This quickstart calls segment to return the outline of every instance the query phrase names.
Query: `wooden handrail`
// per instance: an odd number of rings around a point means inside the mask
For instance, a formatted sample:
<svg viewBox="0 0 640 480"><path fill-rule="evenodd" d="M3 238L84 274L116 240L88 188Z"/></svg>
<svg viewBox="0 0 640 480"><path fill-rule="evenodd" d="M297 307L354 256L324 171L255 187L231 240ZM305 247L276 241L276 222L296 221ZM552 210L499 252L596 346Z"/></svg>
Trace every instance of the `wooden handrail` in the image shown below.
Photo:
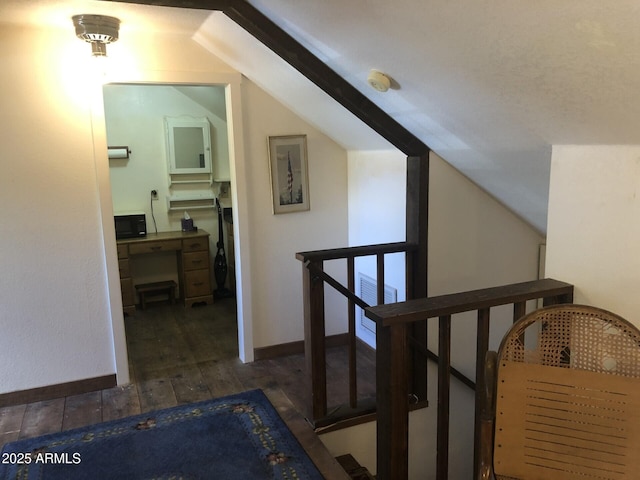
<svg viewBox="0 0 640 480"><path fill-rule="evenodd" d="M352 258L382 254L398 253L418 250L418 245L407 242L393 242L388 243L360 246L346 247L330 249L302 252L296 253L296 259L305 262L309 261L313 262L342 259Z"/></svg>
<svg viewBox="0 0 640 480"><path fill-rule="evenodd" d="M517 320L526 310L526 301L544 298L544 304L569 303L573 302L573 285L552 279L540 280L478 290L371 307L365 310L366 315L377 322L377 337L378 347L376 351L377 385L377 479L382 480L406 480L408 473L408 428L409 424L407 398L410 393L405 371L409 363L408 347L411 341L406 332L413 322L422 322L428 318L439 318L438 357L438 402L436 479L448 480L449 406L451 366L450 358L452 314L477 311L476 386L475 451L478 451L480 423L481 418L478 399L484 388L485 383L482 365L488 349L490 318L490 307L513 304L513 320ZM474 471L478 469L479 459L474 457Z"/></svg>
<svg viewBox="0 0 640 480"><path fill-rule="evenodd" d="M373 306L366 310L367 317L386 326L397 323L410 323L430 318L437 317L509 304L514 304L524 301L533 299L566 295L573 291L573 285L564 282L551 279L544 279L464 292L406 301L392 304Z"/></svg>

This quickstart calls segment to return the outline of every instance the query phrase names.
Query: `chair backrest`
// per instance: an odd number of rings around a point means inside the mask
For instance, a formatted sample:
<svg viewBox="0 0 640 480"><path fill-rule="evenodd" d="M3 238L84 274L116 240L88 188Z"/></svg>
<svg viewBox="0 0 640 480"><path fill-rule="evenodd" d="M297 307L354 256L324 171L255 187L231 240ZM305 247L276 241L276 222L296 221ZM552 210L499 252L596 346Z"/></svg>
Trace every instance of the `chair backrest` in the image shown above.
<svg viewBox="0 0 640 480"><path fill-rule="evenodd" d="M496 405L493 467L497 478L606 480L638 478L640 470L640 337L640 331L626 320L608 311L588 306L569 304L542 308L525 316L513 325L502 341L497 358Z"/></svg>

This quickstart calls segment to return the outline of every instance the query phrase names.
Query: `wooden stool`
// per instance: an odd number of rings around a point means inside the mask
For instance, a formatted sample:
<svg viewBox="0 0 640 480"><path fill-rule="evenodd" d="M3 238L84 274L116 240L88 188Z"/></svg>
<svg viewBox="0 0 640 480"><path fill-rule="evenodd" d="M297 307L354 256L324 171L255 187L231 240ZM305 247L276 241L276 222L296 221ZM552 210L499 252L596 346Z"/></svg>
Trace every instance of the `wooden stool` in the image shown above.
<svg viewBox="0 0 640 480"><path fill-rule="evenodd" d="M175 281L171 280L163 281L136 285L135 288L140 300L141 309L144 310L146 306L146 299L147 295L153 295L163 293L167 293L170 304L174 303L176 289L177 285Z"/></svg>

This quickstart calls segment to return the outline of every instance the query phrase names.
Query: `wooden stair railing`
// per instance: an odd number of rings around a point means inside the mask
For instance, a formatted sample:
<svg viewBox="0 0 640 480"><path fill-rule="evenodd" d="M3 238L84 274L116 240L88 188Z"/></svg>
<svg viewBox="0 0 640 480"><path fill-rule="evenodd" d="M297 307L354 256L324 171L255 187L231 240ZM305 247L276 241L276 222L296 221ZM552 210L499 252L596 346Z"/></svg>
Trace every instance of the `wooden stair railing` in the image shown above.
<svg viewBox="0 0 640 480"><path fill-rule="evenodd" d="M376 357L377 379L377 480L406 480L408 476L408 442L409 408L407 398L410 392L407 382L407 370L409 363L409 346L411 341L407 333L411 324L430 318L439 318L438 359L437 446L436 475L437 480L448 480L449 408L451 367L450 356L452 315L477 310L476 386L476 418L474 427L475 451L478 451L480 411L479 394L484 388L484 358L488 349L490 324L490 309L495 306L513 304L513 317L515 321L525 313L527 300L543 299L545 305L573 302L573 285L552 279L546 279L491 288L366 308L366 316L377 322L377 344ZM474 457L474 471L479 461Z"/></svg>
<svg viewBox="0 0 640 480"><path fill-rule="evenodd" d="M404 242L391 243L296 253L296 258L303 263L303 287L305 343L305 361L311 384L311 405L307 413L309 421L318 429L352 417L367 415L375 412L375 399L358 399L357 388L356 359L355 306L365 309L370 306L355 294L355 258L375 255L377 267L377 301L380 305L384 299L384 256L388 254L404 252L407 259L412 258L410 254L418 249L417 245ZM348 299L348 336L349 366L348 370L349 398L344 406L332 406L330 415L327 403L327 392L324 296L324 288L325 282ZM346 259L347 267L347 287L324 271L324 261Z"/></svg>
<svg viewBox="0 0 640 480"><path fill-rule="evenodd" d="M324 429L329 426L358 416L377 421L377 479L382 480L404 480L408 478L408 437L409 411L416 407L408 401L415 394L416 374L424 374L424 370L413 368L415 354L438 362L437 443L436 478L442 480L448 479L449 409L451 375L479 393L484 389L484 358L489 347L490 311L492 307L513 304L513 321L519 319L526 311L527 301L543 299L544 305L573 302L573 286L561 281L546 279L428 298L420 298L392 304L383 304L384 292L384 254L404 252L408 270L410 260L419 248L416 244L400 242L386 244L296 253L296 258L303 263L303 282L306 366L311 383L311 402L307 416L316 429ZM329 411L327 403L327 389L324 302L324 287L326 283L348 298L349 392L348 407ZM365 310L367 316L377 323L376 374L376 399L358 399L355 354L355 305ZM477 311L476 379L474 383L452 368L450 359L452 314ZM377 306L369 306L355 294L355 258L375 255L377 268ZM439 318L438 356L428 350L423 342L413 337L413 323L426 323L428 318ZM324 271L324 261L345 259L347 263L347 287ZM480 414L480 396L476 392L474 436L474 451L478 450ZM418 408L426 405L426 395L418 398ZM426 374L422 380L426 389ZM474 471L478 460L474 457Z"/></svg>

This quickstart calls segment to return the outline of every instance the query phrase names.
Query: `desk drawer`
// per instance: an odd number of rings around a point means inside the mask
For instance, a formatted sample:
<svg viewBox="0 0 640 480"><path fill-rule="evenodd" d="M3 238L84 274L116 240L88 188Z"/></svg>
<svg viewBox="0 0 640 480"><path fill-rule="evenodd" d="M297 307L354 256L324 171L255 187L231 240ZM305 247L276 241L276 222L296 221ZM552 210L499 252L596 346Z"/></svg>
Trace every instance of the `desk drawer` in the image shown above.
<svg viewBox="0 0 640 480"><path fill-rule="evenodd" d="M181 240L170 240L168 241L152 241L148 242L134 243L129 245L129 254L132 255L143 254L147 254L168 251L175 251L181 249Z"/></svg>
<svg viewBox="0 0 640 480"><path fill-rule="evenodd" d="M120 278L127 278L131 276L130 273L129 259L125 258L126 259L120 259L119 262L119 268Z"/></svg>
<svg viewBox="0 0 640 480"><path fill-rule="evenodd" d="M185 298L209 295L212 293L210 285L209 269L204 269L202 270L194 270L185 272L184 278L185 282L184 289L185 287Z"/></svg>
<svg viewBox="0 0 640 480"><path fill-rule="evenodd" d="M117 247L117 251L118 259L121 259L128 258L129 254L128 253L128 246L126 245L118 244Z"/></svg>
<svg viewBox="0 0 640 480"><path fill-rule="evenodd" d="M209 269L209 256L208 251L201 251L199 252L192 252L183 254L183 267L185 271L201 269Z"/></svg>
<svg viewBox="0 0 640 480"><path fill-rule="evenodd" d="M130 278L122 278L121 281L121 287L122 299L123 307L129 307L135 304L132 279Z"/></svg>
<svg viewBox="0 0 640 480"><path fill-rule="evenodd" d="M182 248L184 252L192 252L199 251L208 250L209 246L209 240L207 236L199 237L191 239L184 239L182 242Z"/></svg>

